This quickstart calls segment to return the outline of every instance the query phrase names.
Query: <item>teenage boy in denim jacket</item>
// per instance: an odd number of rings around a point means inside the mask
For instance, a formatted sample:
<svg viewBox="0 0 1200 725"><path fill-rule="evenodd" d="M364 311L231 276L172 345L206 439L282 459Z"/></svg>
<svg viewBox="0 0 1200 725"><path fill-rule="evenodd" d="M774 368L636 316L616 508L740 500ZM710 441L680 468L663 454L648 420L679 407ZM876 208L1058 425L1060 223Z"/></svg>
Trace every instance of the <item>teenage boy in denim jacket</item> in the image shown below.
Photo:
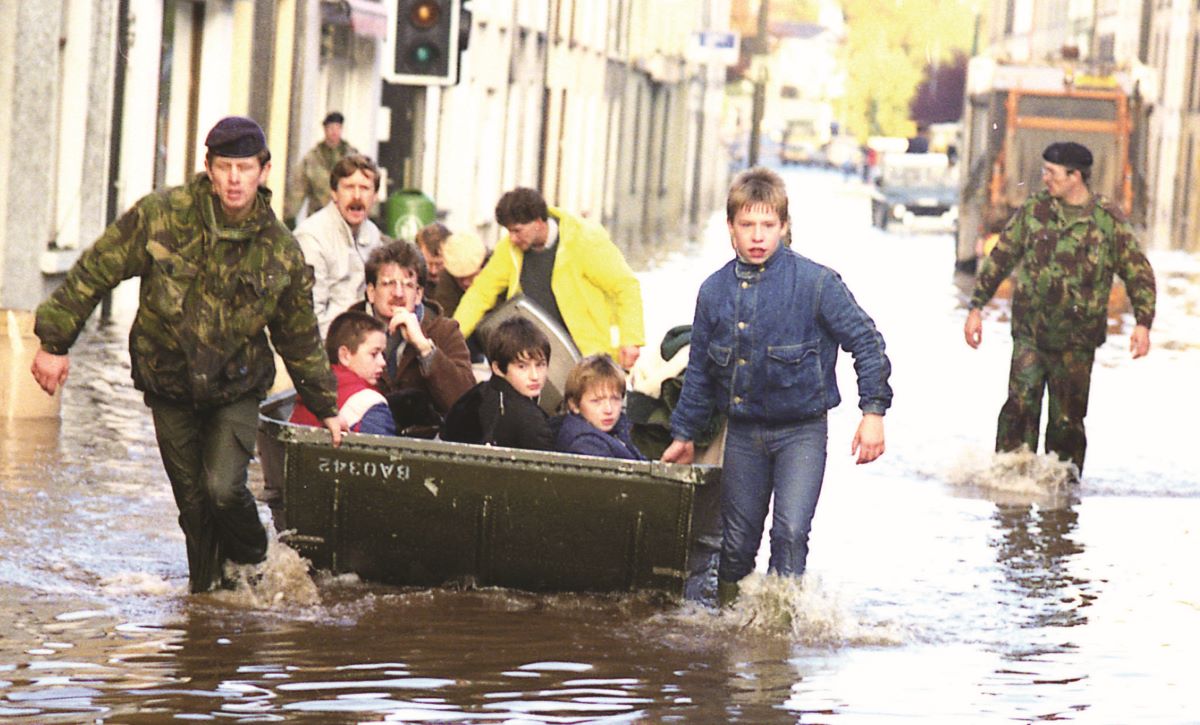
<svg viewBox="0 0 1200 725"><path fill-rule="evenodd" d="M853 354L863 415L851 445L859 464L872 462L884 452L883 414L891 403L890 366L882 338L870 317L860 308L838 274L780 245L788 230L788 198L782 178L761 166L744 172L735 179L727 199L727 219L735 258L707 279L699 291L683 390L671 418L673 441L661 457L665 462L690 463L694 453L692 440L715 407L728 416L722 499L723 541L718 573L718 595L723 606L737 597L738 582L753 570L772 493L774 500L769 571L799 577L805 570L810 530L822 483L826 458L827 411L841 402L834 371L839 346Z"/></svg>

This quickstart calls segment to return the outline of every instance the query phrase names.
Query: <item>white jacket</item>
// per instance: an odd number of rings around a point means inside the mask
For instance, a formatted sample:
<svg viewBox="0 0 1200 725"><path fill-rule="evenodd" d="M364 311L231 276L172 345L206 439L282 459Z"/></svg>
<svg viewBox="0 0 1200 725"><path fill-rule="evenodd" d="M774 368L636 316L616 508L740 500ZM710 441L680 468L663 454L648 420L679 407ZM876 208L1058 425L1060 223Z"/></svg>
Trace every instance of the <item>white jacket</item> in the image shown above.
<svg viewBox="0 0 1200 725"><path fill-rule="evenodd" d="M381 244L381 232L369 218L361 224L356 239L334 203L330 202L320 210L304 219L294 231L306 261L314 270L313 302L322 338L326 337L331 320L364 298L365 288L364 264L370 253Z"/></svg>

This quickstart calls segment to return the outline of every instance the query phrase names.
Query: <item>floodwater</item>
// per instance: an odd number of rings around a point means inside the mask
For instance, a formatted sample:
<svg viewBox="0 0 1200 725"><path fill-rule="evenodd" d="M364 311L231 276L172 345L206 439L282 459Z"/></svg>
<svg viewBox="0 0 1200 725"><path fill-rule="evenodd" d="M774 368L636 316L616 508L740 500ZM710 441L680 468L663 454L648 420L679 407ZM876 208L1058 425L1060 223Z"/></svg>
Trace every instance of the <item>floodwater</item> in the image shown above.
<svg viewBox="0 0 1200 725"><path fill-rule="evenodd" d="M501 590L419 590L368 585L349 577L309 579L293 551L274 544L265 577L252 589L212 595L187 595L184 547L147 413L129 382L124 326L90 327L76 347L61 422L7 422L0 433L0 721L157 723L173 719L220 721L602 723L637 722L1020 722L1171 723L1197 721L1196 663L1200 658L1200 474L1192 418L1200 406L1200 258L1178 253L1153 254L1161 294L1150 357L1132 362L1127 352L1128 315L1114 321L1115 333L1098 353L1093 382L1087 469L1081 485L1068 485L1063 467L1041 456L990 454L996 414L1003 399L1010 346L1004 303L988 309L982 349L970 351L961 336L967 281L952 274L952 237L939 231L874 230L864 188L830 173L789 171L796 249L839 270L885 336L894 368L895 404L886 419L888 453L871 466L854 467L849 449L857 417L853 371L847 359L839 370L845 403L830 416L831 455L804 584L751 575L738 608L725 614L648 597L543 595ZM699 239L641 275L651 336L689 318L698 283L730 255L720 217Z"/></svg>

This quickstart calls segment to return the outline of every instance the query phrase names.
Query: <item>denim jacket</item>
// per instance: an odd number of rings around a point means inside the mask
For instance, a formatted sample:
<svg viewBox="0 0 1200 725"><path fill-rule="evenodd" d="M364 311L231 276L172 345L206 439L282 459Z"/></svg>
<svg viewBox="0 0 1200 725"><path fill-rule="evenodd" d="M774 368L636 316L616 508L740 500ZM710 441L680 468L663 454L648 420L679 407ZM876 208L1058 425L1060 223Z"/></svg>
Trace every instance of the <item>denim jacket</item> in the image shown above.
<svg viewBox="0 0 1200 725"><path fill-rule="evenodd" d="M734 259L704 281L698 297L683 391L671 419L673 438L692 441L714 406L731 418L768 423L790 423L821 415L841 402L834 370L839 346L853 354L859 389L859 408L865 413L883 414L890 405L893 392L888 383L891 367L884 351L884 341L870 317L860 307L837 273L782 246L761 266Z"/></svg>

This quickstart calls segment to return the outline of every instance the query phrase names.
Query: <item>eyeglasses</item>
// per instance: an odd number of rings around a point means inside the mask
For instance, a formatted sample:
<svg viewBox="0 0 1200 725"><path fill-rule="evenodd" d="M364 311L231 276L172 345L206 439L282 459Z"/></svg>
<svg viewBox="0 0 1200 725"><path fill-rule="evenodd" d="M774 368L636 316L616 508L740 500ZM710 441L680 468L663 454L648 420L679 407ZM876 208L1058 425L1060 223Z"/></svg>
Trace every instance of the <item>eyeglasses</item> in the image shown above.
<svg viewBox="0 0 1200 725"><path fill-rule="evenodd" d="M408 292L414 292L420 288L416 281L406 280L402 281L398 279L388 278L380 278L375 283L375 288L386 290L399 287Z"/></svg>

